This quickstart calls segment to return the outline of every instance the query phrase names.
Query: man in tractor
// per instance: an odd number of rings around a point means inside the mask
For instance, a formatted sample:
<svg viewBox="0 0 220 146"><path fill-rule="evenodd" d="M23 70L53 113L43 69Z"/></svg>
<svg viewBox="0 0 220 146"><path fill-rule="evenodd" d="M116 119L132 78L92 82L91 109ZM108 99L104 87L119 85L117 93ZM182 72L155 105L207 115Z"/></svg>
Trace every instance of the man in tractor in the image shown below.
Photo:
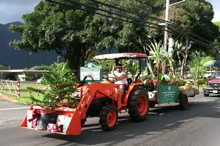
<svg viewBox="0 0 220 146"><path fill-rule="evenodd" d="M114 72L114 68L113 66L112 74L114 78L115 79L117 80L113 83L121 85L119 87L119 92L121 97L122 97L125 91L125 89L128 85L127 76L125 72L124 72L122 68L123 68L122 64L118 64L116 65L116 69Z"/></svg>
<svg viewBox="0 0 220 146"><path fill-rule="evenodd" d="M168 84L170 81L170 77L171 73L167 70L164 75L164 77Z"/></svg>

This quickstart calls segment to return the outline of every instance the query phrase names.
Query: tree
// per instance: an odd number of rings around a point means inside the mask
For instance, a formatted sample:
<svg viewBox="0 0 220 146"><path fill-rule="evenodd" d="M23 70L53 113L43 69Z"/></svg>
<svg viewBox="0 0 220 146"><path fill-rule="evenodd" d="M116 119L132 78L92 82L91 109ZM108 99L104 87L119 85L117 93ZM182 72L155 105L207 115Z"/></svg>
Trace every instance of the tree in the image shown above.
<svg viewBox="0 0 220 146"><path fill-rule="evenodd" d="M33 53L37 53L43 51L55 50L57 54L64 58L68 63L70 67L79 73L79 67L85 64L83 63L94 55L93 47L101 49L106 49L117 48L119 52L132 52L134 49L143 52L143 48L147 46L146 40L149 27L147 27L145 22L150 21L148 17L149 14L158 14L161 9L152 9L155 7L160 8L162 5L162 0L156 2L149 0L145 1L127 0L120 1L114 0L102 0L98 2L81 0L72 2L64 0L53 0L59 4L41 1L35 8L35 12L22 16L26 24L19 26L12 25L10 28L11 31L19 33L22 35L22 40L15 40L9 44L18 49L31 51ZM76 5L74 2L79 2L86 5L82 6ZM110 8L103 4L110 4ZM114 5L118 6L118 9L114 9ZM79 9L85 9L85 12ZM122 7L122 11L120 11L121 5ZM100 11L100 9L104 9L104 11ZM129 19L129 23L125 21Z"/></svg>
<svg viewBox="0 0 220 146"><path fill-rule="evenodd" d="M217 36L219 37L216 37L213 44L214 48L214 49L210 51L210 54L214 54L212 55L218 57L219 55L218 56L220 49L220 35ZM214 22L214 23L218 28L219 33L220 31L220 22ZM217 66L220 67L220 65Z"/></svg>
<svg viewBox="0 0 220 146"><path fill-rule="evenodd" d="M2 65L0 65L0 70L7 70L9 68Z"/></svg>
<svg viewBox="0 0 220 146"><path fill-rule="evenodd" d="M210 65L210 64L214 64L215 61L214 58L209 56L203 57L202 53L198 52L191 54L191 60L188 65L190 71L194 79L195 84L199 87L199 79L202 78L206 70L206 67Z"/></svg>
<svg viewBox="0 0 220 146"><path fill-rule="evenodd" d="M91 29L96 32L100 32L97 36L96 46L97 48L106 49L117 48L118 52L142 52L149 53L145 52L149 42L148 36L150 28L149 22L153 21L150 15L157 15L159 14L164 3L160 0L156 1L148 0L143 1L129 0L124 0L120 1L116 0L100 0L100 2L111 5L111 7L104 5L100 5L99 8L107 10L104 12L99 10L98 12L104 15L108 15L108 17L104 17L100 15L94 15L94 18L91 24L92 28ZM113 17L116 18L117 19L113 19Z"/></svg>
<svg viewBox="0 0 220 146"><path fill-rule="evenodd" d="M81 65L84 65L84 61L91 57L94 52L92 48L93 44L92 36L88 36L92 32L88 32L87 25L91 20L93 13L80 10L58 4L47 2L41 1L35 8L34 12L22 16L26 24L18 26L14 25L10 26L10 30L14 32L20 33L22 36L22 40L15 40L9 43L13 46L18 49L24 50L28 50L33 53L37 53L42 51L46 51L55 50L57 54L64 58L68 63L69 67L70 67L78 72ZM69 2L65 2L66 4L71 5ZM63 0L57 0L57 2L61 2ZM79 71L77 74L79 75Z"/></svg>
<svg viewBox="0 0 220 146"><path fill-rule="evenodd" d="M174 32L176 33L172 33L172 37L174 38L178 38L180 34L182 35L181 39L183 44L187 44L187 42L194 42L188 45L192 45L191 50L191 51L195 51L195 50L207 52L211 47L214 40L219 34L218 28L212 23L212 21L214 14L212 5L208 2L204 0L192 0L190 1L186 1L183 3L177 5L171 6L170 13L170 21L175 23L175 25L171 24L170 28L176 31ZM206 44L208 45L203 45ZM202 45L203 47L200 46Z"/></svg>
<svg viewBox="0 0 220 146"><path fill-rule="evenodd" d="M75 91L76 82L78 81L73 71L67 65L67 63L63 63L59 64L58 63L54 63L54 64L48 67L47 69L50 73L43 73L44 79L42 82L43 85L49 86L49 90L41 89L43 88L38 89L31 87L27 87L29 90L42 94L43 98L39 100L39 97L35 97L31 95L31 97L30 97L33 102L33 104L38 105L46 109L49 108L50 110L57 107L62 106L72 107L73 106L75 107L78 102L78 100L74 98L73 92Z"/></svg>
<svg viewBox="0 0 220 146"><path fill-rule="evenodd" d="M183 79L184 77L184 71L188 61L191 45L182 46L184 45L181 42L180 44L178 40L177 40L172 47L173 49L172 53L174 61L175 60L177 60L175 64L176 68L175 66L176 70L175 68L175 73L177 69L178 70L180 71L180 75ZM189 44L189 43L190 42L186 43Z"/></svg>

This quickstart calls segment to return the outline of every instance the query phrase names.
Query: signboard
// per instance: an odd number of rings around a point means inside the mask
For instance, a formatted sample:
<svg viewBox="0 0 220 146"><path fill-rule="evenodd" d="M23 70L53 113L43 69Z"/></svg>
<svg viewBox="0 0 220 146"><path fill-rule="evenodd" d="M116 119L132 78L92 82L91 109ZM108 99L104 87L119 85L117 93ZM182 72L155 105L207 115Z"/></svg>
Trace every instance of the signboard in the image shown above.
<svg viewBox="0 0 220 146"><path fill-rule="evenodd" d="M161 84L160 86L159 93L160 91L159 97L160 95L159 99L160 97L160 104L166 103L177 102L178 102L179 98L179 88L177 87L180 87L176 84Z"/></svg>
<svg viewBox="0 0 220 146"><path fill-rule="evenodd" d="M90 75L92 76L95 81L102 81L102 70L100 66L97 66L92 63L89 63L85 65L86 66L80 68L80 81L81 81L83 80L85 76ZM85 80L90 82L93 80L89 77Z"/></svg>

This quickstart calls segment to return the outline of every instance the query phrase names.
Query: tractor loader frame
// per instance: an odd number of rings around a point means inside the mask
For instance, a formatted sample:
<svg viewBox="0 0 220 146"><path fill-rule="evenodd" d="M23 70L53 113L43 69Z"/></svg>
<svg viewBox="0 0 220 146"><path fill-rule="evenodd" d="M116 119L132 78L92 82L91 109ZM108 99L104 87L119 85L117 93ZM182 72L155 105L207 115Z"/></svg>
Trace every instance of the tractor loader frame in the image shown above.
<svg viewBox="0 0 220 146"><path fill-rule="evenodd" d="M92 75L85 76L80 87L77 88L76 97L74 97L80 101L76 108L60 107L56 108L51 112L56 114L60 117L64 117L64 120L62 130L57 131L45 129L41 131L51 132L59 134L70 135L79 135L82 131L82 126L85 122L88 117L99 117L99 123L101 127L104 131L108 131L113 130L116 126L119 112L120 113L128 112L131 119L136 122L140 122L145 120L147 116L149 109L149 104L148 93L144 87L144 83L137 80L141 72L141 59L147 58L146 54L134 53L117 53L113 54L98 55L94 58L99 59L115 59L116 64L120 59L139 59L139 72L136 77L134 81L129 83L128 88L121 98L118 91L119 85L115 84L110 81L106 80L101 82L93 82L89 84L84 81L89 77L93 79ZM37 106L31 106L29 111L33 111L31 115L26 115L21 125L22 128L26 128L36 130L41 130L36 126L39 122L39 119L37 119L41 113L43 109ZM56 122L53 122L54 126L57 126L57 119ZM35 126L33 126L34 120L35 118ZM49 126L50 122L51 121L47 121Z"/></svg>

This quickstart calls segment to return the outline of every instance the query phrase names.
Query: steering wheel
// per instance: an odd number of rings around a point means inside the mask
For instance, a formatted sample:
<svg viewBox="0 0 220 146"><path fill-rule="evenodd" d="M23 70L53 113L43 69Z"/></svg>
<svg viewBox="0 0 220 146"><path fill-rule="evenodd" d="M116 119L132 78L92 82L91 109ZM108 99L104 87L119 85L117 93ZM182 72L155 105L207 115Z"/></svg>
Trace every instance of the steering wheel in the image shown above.
<svg viewBox="0 0 220 146"><path fill-rule="evenodd" d="M89 76L92 80L92 82L96 82L95 81L91 75L86 75L83 79L83 81L81 82L85 83L85 81Z"/></svg>
<svg viewBox="0 0 220 146"><path fill-rule="evenodd" d="M117 79L113 77L108 77L107 80L113 82L113 83L117 81ZM111 79L112 79L112 80L111 81Z"/></svg>

